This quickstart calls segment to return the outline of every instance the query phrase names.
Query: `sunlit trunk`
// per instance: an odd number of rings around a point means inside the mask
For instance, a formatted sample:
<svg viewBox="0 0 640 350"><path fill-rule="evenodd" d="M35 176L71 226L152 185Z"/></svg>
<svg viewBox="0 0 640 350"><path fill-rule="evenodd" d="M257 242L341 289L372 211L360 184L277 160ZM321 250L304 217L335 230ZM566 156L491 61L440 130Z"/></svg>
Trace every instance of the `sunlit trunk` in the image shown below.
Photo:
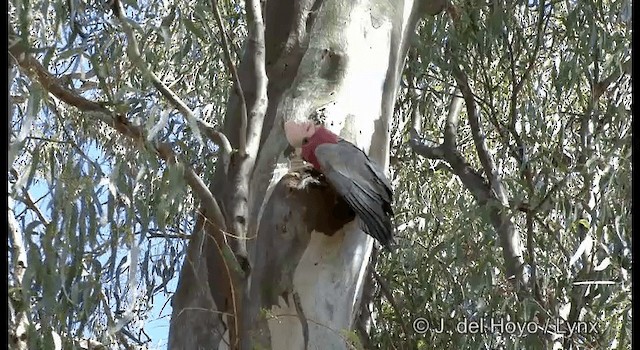
<svg viewBox="0 0 640 350"><path fill-rule="evenodd" d="M314 114L321 114L327 127L363 149L386 170L388 164L389 130L401 70L406 56L408 41L421 11L414 2L358 1L335 1L310 2L269 1L265 10L267 57L267 73L269 77L269 106L264 123L263 140L252 179L249 205L251 214L248 248L252 268L242 302L240 339L242 349L262 348L283 349L344 349L356 335L352 334L372 248L372 239L363 233L354 222L336 223L322 199L332 195L326 188L302 187L298 172L289 168L283 152L287 144L282 127L284 120L308 120ZM173 305L174 310L169 348L184 348L185 342L211 348L211 342L219 342L214 348L227 348L228 333L225 341L201 328L207 321L212 326L225 323L224 330L233 327L230 316L220 316L215 310L229 310L219 304L229 299L212 297L216 292L215 264L206 264L210 267L188 273L191 284L184 283L184 272ZM237 128L237 98L231 96L225 128L227 135ZM251 77L243 74L240 64L240 75L248 101L253 98ZM213 259L214 250L208 248L203 248L209 253L193 256L197 250L190 247L189 260ZM218 191L223 191L225 178L220 173L212 187ZM187 290L197 286L210 292L199 296ZM184 310L200 303L209 313ZM191 329L186 324L200 325L198 332ZM185 323L175 321L180 312ZM213 311L211 300L217 301Z"/></svg>

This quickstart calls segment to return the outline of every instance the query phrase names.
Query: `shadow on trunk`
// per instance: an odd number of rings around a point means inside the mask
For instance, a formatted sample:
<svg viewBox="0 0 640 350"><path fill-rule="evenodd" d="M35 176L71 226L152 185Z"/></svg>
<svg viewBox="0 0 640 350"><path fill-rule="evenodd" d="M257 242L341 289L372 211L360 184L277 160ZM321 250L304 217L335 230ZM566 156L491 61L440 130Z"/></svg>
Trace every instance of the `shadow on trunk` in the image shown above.
<svg viewBox="0 0 640 350"><path fill-rule="evenodd" d="M355 218L355 214L329 184L325 180L322 174L308 166L298 171L285 174L275 187L269 201L266 205L258 232L256 246L262 248L255 252L255 269L252 274L250 300L244 305L249 305L245 319L245 329L257 344L268 347L270 343L267 322L269 317L268 310L284 301L288 303L289 295L293 293L293 279L296 268L309 242L312 230L331 236Z"/></svg>

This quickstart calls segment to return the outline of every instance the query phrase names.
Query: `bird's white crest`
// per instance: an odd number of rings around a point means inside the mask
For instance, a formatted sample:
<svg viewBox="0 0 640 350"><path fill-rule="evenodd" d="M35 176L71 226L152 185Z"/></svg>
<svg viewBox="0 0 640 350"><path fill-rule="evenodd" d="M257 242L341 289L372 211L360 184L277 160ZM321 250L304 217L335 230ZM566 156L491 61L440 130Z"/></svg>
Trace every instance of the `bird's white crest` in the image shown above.
<svg viewBox="0 0 640 350"><path fill-rule="evenodd" d="M288 142L295 148L301 148L304 138L308 138L312 136L316 131L316 127L314 123L310 121L298 122L300 121L287 121L284 125L285 134Z"/></svg>

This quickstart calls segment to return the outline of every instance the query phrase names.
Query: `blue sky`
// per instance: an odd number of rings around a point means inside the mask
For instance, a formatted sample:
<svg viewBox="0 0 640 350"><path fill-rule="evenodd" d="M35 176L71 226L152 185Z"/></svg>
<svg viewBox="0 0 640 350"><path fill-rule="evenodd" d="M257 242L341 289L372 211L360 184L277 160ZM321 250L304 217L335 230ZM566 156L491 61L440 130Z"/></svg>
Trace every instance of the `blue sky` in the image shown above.
<svg viewBox="0 0 640 350"><path fill-rule="evenodd" d="M170 317L172 309L170 301L163 291L159 291L154 297L151 310L147 314L148 318L144 323L144 331L152 339L148 345L150 349L164 349L167 345ZM46 221L51 222L52 216L52 205L53 193L50 189L50 184L42 177L37 175L27 189L30 196L42 213ZM152 253L161 259L162 242L167 238L143 238L146 234L142 232L135 238L143 242L137 246L140 250L138 256L138 262L144 255L151 239L151 247L156 247ZM23 229L39 217L31 210L26 210L26 205L19 201L14 201L14 211ZM111 171L109 162L105 160L103 155L93 142L86 149L85 154L92 160L101 166L104 176L109 176ZM125 290L121 291L121 298L126 298L137 294L141 296L146 292L141 284L143 280L139 266L134 286L138 286L136 293ZM95 186L96 197L100 203L106 203L109 191L106 184L93 179ZM167 285L166 289L171 295L175 290L181 266L177 266L173 278ZM123 257L129 259L131 251L121 244L114 261L120 261ZM39 225L34 231L41 234L30 235L30 239L39 247L43 226ZM107 266L110 256L109 251L97 258L103 266ZM107 238L110 234L109 229L111 225L105 225L100 228L101 233ZM103 206L102 215L107 216L106 204L103 205L92 203L98 207ZM112 300L110 300L112 314L116 311ZM175 249L183 249L186 244L178 244ZM121 273L128 274L131 269L122 269ZM52 185L60 186L56 178ZM87 245L84 251L90 251L92 247ZM114 218L102 217L105 222ZM32 132L38 132L35 127ZM87 170L88 165L82 167ZM125 282L128 278L122 278Z"/></svg>
<svg viewBox="0 0 640 350"><path fill-rule="evenodd" d="M169 298L176 288L182 261L181 259L179 266L175 266L173 277L165 287L169 294L165 295L163 291L158 292L154 297L153 303L142 328L151 339L148 348L155 349L166 348L168 336L170 317L172 309ZM52 193L48 182L42 175L46 172L39 172L27 189L30 196L34 200L47 221L51 221L52 213ZM85 145L79 145L89 159L100 166L104 177L109 177L113 171L111 161L107 160L95 141L90 141ZM58 123L51 119L51 114L45 109L33 114L37 117L32 126L24 129L26 136L48 137L43 129L43 125ZM150 239L156 259L162 259L161 253L164 242L168 238L140 238L145 236L146 232L141 232L135 237L142 243L137 246L140 250L138 254L139 262L145 254ZM31 222L38 220L37 216L32 210L26 210L25 205L19 201L14 201L14 210L24 228ZM101 203L106 203L109 192L108 183L102 183L96 178L92 176L91 181L95 186L94 190L97 194L96 199ZM67 74L73 72L90 72L89 59L78 54L76 61L70 64L72 68L62 73ZM67 48L68 42L69 28L64 26L58 27L62 31L56 44L58 48ZM131 251L122 244L117 251L115 261L130 257ZM137 268L136 284L140 294L144 294L145 290L142 284L141 268ZM93 203L98 210L102 207L103 220L115 220L107 217L106 205ZM76 162L83 162L82 168L86 174L90 166L86 159L77 156ZM110 257L108 253L97 258L103 266L107 266ZM103 225L99 230L102 235L109 237L110 225ZM176 238L172 242L178 250L184 250L186 242L178 243ZM132 7L126 6L128 17L134 18L136 14ZM87 90L83 95L89 99L96 100L96 96ZM38 140L27 140L26 148L32 147L34 142L49 142ZM32 239L39 244L40 235L31 235ZM133 295L123 289L122 298ZM112 313L116 311L114 301L110 300ZM89 128L104 128L104 125L90 125ZM130 270L122 269L121 274L128 274ZM89 251L93 248L87 244L85 251ZM75 36L76 44L83 39ZM42 231L42 226L38 226L35 232ZM60 71L50 71L54 74L60 74ZM74 133L71 133L71 139L74 139ZM59 147L67 147L61 143ZM140 165L132 164L133 168ZM13 118L18 118L14 113ZM28 163L25 168L30 168ZM81 82L75 82L77 86ZM51 69L55 69L52 64ZM42 59L41 55L37 58Z"/></svg>

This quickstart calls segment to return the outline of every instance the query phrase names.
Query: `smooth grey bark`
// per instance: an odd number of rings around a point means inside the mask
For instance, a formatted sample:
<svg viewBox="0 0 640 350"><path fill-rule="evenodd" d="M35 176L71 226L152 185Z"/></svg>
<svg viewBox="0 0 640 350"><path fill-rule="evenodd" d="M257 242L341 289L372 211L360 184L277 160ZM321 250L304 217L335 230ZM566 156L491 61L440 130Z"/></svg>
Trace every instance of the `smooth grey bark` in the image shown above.
<svg viewBox="0 0 640 350"><path fill-rule="evenodd" d="M386 169L388 162L389 126L401 71L415 24L422 14L436 12L437 7L425 9L420 3L406 2L317 0L296 2L267 1L265 11L266 66L269 102L263 123L262 138L248 193L249 210L247 251L251 270L243 293L240 337L242 350L257 347L279 349L341 349L349 347L348 337L343 333L353 330L373 241L358 229L351 219L334 215L335 194L324 185L313 180L306 169L290 171L282 153L287 144L281 124L287 120L305 120L321 109L327 127L361 147ZM169 347L173 349L203 348L227 348L228 336L220 333L229 328L234 315L227 315L230 289L234 286L218 274L226 265L209 237L191 242L178 289L174 298ZM246 52L238 71L247 105L256 99L256 90L250 65L251 53ZM239 120L238 97L231 93L224 132L235 146ZM222 195L221 205L233 194L234 186L228 183L225 173L218 169L211 185L212 193ZM206 236L206 227L196 234ZM193 313L190 308L197 307L201 310Z"/></svg>

